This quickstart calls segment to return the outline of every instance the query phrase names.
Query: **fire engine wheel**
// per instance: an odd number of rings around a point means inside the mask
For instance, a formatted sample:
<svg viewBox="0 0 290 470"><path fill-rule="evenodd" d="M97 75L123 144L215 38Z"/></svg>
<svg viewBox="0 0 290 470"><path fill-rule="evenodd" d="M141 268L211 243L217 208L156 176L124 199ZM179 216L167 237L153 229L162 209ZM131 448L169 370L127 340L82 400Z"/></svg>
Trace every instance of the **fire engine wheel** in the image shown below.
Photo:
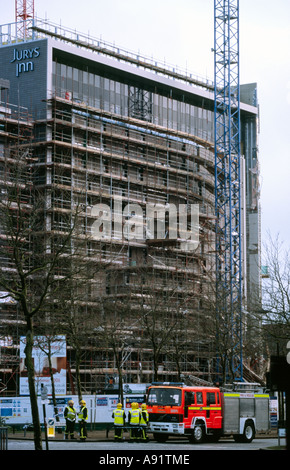
<svg viewBox="0 0 290 470"><path fill-rule="evenodd" d="M253 423L251 421L247 421L245 424L244 431L242 435L235 435L234 438L236 442L250 443L255 437L255 431Z"/></svg>
<svg viewBox="0 0 290 470"><path fill-rule="evenodd" d="M200 424L196 424L189 438L189 441L193 443L202 443L204 439L205 435L204 425L201 422Z"/></svg>
<svg viewBox="0 0 290 470"><path fill-rule="evenodd" d="M242 438L243 442L247 442L248 443L252 442L255 436L255 432L254 428L253 423L249 421L248 423L248 420L245 424L244 432Z"/></svg>

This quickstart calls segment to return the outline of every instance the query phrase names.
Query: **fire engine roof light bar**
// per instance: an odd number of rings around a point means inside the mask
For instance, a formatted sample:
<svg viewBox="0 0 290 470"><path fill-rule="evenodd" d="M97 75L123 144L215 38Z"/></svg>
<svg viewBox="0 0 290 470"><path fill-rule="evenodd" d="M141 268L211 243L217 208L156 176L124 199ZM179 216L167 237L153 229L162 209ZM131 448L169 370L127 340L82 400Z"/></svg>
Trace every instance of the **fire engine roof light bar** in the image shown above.
<svg viewBox="0 0 290 470"><path fill-rule="evenodd" d="M152 382L151 386L184 386L186 385L182 382Z"/></svg>
<svg viewBox="0 0 290 470"><path fill-rule="evenodd" d="M242 330L241 326L242 304L241 220L240 169L240 90L239 67L239 0L215 0L215 35L214 39L215 73L215 201L217 222L216 227L216 302L219 328L223 326L222 334L227 333L229 343L226 351L231 357L231 361L228 365L235 380L243 380L242 355Z"/></svg>

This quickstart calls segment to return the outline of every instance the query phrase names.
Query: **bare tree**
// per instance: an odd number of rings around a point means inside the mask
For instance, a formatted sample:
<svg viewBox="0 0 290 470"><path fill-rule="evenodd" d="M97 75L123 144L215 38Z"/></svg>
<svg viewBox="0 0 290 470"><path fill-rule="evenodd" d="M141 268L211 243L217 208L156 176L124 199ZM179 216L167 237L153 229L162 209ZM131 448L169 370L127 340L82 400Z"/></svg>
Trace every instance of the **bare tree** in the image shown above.
<svg viewBox="0 0 290 470"><path fill-rule="evenodd" d="M211 344L211 350L213 358L213 362L215 369L215 378L220 383L224 383L228 380L235 380L236 356L235 348L237 339L234 335L234 330L240 328L242 334L243 323L239 324L240 320L239 304L231 303L226 286L217 290L217 286L215 276L212 272L207 272L207 286L202 295L202 318L201 333L205 337L207 342Z"/></svg>
<svg viewBox="0 0 290 470"><path fill-rule="evenodd" d="M130 304L127 297L118 300L117 296L113 295L107 298L101 298L100 301L98 316L98 326L95 323L94 334L100 348L100 345L104 351L108 351L112 359L112 368L116 369L118 377L118 391L119 399L123 404L123 393L124 371L126 367L127 358L130 353L131 342L133 336L135 342L134 331L134 326L127 321L130 316Z"/></svg>
<svg viewBox="0 0 290 470"><path fill-rule="evenodd" d="M278 234L274 239L269 233L268 240L265 244L264 251L264 258L263 262L267 269L267 275L263 280L263 286L262 290L263 296L263 303L262 320L260 315L261 327L263 332L268 336L272 337L274 342L281 345L281 349L286 347L286 342L290 337L290 250L281 240Z"/></svg>
<svg viewBox="0 0 290 470"><path fill-rule="evenodd" d="M42 450L40 423L35 386L35 375L33 359L34 328L35 322L47 309L48 303L62 284L66 282L67 272L59 277L59 267L64 264L64 259L70 251L71 242L79 215L78 210L68 215L65 229L60 233L51 231L49 236L45 229L45 213L51 208L47 206L47 198L33 185L34 173L34 162L30 159L29 149L17 146L1 162L2 169L0 211L1 228L0 257L4 261L0 269L0 285L1 291L12 297L18 304L24 320L26 341L25 352L34 431L35 450Z"/></svg>
<svg viewBox="0 0 290 470"><path fill-rule="evenodd" d="M58 298L59 309L54 314L54 320L60 332L65 335L68 343L74 354L75 373L76 387L79 401L82 401L83 389L81 378L81 366L85 349L89 339L92 337L92 330L97 321L93 317L91 310L87 310L85 304L87 298L82 295L77 289L68 291L68 285Z"/></svg>
<svg viewBox="0 0 290 470"><path fill-rule="evenodd" d="M34 346L40 349L43 355L47 357L48 363L48 370L50 378L51 388L51 392L52 400L54 408L54 412L57 422L59 422L59 418L57 408L55 387L53 367L52 359L53 361L53 356L58 355L60 349L64 348L63 347L64 340L58 335L49 334L49 331L52 332L51 328L48 329L44 328L45 336L37 336L34 340Z"/></svg>
<svg viewBox="0 0 290 470"><path fill-rule="evenodd" d="M151 270L143 269L139 269L138 276L140 293L137 299L138 311L138 319L139 327L142 331L144 345L146 342L152 351L153 375L156 381L158 377L158 367L161 361L161 356L168 351L170 344L174 341L174 337L180 318L180 304L177 297L176 285L167 288L159 284L160 280L154 274Z"/></svg>

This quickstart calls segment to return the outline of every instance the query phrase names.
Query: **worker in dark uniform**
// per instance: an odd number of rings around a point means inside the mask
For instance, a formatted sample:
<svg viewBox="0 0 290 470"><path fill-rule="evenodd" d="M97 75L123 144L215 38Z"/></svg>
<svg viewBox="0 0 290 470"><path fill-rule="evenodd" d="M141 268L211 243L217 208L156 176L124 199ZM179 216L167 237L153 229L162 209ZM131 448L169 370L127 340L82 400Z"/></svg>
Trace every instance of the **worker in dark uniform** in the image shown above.
<svg viewBox="0 0 290 470"><path fill-rule="evenodd" d="M141 407L140 425L141 431L141 440L146 442L149 440L148 437L147 432L149 420L149 413L148 413L146 404L142 404Z"/></svg>
<svg viewBox="0 0 290 470"><path fill-rule="evenodd" d="M118 403L117 406L116 410L114 410L112 414L112 418L114 419L114 425L115 433L114 440L117 442L123 442L123 432L125 424L126 415L123 409L122 403Z"/></svg>
<svg viewBox="0 0 290 470"><path fill-rule="evenodd" d="M64 413L64 417L66 421L65 436L66 441L70 435L70 439L74 439L74 433L76 418L77 413L75 407L74 409L74 404L73 400L69 400L67 405L65 408Z"/></svg>
<svg viewBox="0 0 290 470"><path fill-rule="evenodd" d="M80 435L80 440L81 442L85 442L87 438L87 426L86 426L88 418L88 412L86 404L87 403L83 400L81 400L80 403L80 410L78 416L79 425Z"/></svg>

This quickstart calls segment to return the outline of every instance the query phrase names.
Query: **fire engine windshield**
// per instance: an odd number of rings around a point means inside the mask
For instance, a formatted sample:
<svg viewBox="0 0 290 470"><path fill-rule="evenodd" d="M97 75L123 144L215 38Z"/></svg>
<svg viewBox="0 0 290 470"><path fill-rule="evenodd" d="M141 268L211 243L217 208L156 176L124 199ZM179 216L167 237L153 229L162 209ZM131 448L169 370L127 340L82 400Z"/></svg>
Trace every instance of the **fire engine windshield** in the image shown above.
<svg viewBox="0 0 290 470"><path fill-rule="evenodd" d="M180 406L181 402L182 394L180 389L170 388L151 388L149 391L148 398L148 402L147 400L148 405L178 406Z"/></svg>

